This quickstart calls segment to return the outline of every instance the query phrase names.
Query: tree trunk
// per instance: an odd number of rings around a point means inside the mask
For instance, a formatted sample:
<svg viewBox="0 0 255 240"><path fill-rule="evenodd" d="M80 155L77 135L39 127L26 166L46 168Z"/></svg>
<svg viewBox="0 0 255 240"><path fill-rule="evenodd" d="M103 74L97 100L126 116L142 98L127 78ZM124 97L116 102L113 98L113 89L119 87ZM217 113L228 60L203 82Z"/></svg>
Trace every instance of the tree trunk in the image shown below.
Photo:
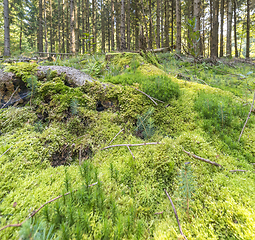
<svg viewBox="0 0 255 240"><path fill-rule="evenodd" d="M125 1L123 0L121 0L121 30L120 28L121 32L121 51L125 51L126 49L125 31Z"/></svg>
<svg viewBox="0 0 255 240"><path fill-rule="evenodd" d="M148 44L150 49L152 49L153 38L152 27L152 20L151 5L151 0L149 0L149 44Z"/></svg>
<svg viewBox="0 0 255 240"><path fill-rule="evenodd" d="M138 22L139 16L139 12L138 14L139 9L138 8L138 4L135 4L135 18L134 22L135 30L135 49L138 50L139 50L139 28L138 24L139 20Z"/></svg>
<svg viewBox="0 0 255 240"><path fill-rule="evenodd" d="M39 26L38 41L38 50L39 52L43 52L43 28L42 24L43 26L42 13L42 0L39 0ZM39 55L42 56L42 54Z"/></svg>
<svg viewBox="0 0 255 240"><path fill-rule="evenodd" d="M224 0L221 0L221 27L220 42L220 57L223 57L223 50L224 52L223 48L224 50L223 39L223 35L224 19L224 6L225 4Z"/></svg>
<svg viewBox="0 0 255 240"><path fill-rule="evenodd" d="M80 0L76 1L75 8L75 49L76 47L75 52L78 53L80 52L80 42L79 38L80 32L79 33L80 25Z"/></svg>
<svg viewBox="0 0 255 240"><path fill-rule="evenodd" d="M174 33L173 29L174 23L174 0L172 0L171 3L171 46L175 45L173 44L173 40L174 36L173 37Z"/></svg>
<svg viewBox="0 0 255 240"><path fill-rule="evenodd" d="M114 36L114 32L115 34L114 27L114 0L111 0L111 49L113 52L115 47Z"/></svg>
<svg viewBox="0 0 255 240"><path fill-rule="evenodd" d="M91 53L90 52L90 19L89 21L90 13L90 9L89 2L90 4L89 0L87 0L86 3L86 11L87 9L86 18L86 35L87 33L86 37L87 41L86 42L86 48L87 52Z"/></svg>
<svg viewBox="0 0 255 240"><path fill-rule="evenodd" d="M212 28L212 34L210 48L210 57L213 58L217 58L218 56L218 16L219 4L219 0L214 0L213 3L212 7L213 11Z"/></svg>
<svg viewBox="0 0 255 240"><path fill-rule="evenodd" d="M165 34L165 47L169 47L169 0L165 0L165 28L164 26Z"/></svg>
<svg viewBox="0 0 255 240"><path fill-rule="evenodd" d="M74 12L74 0L70 0L70 49L72 54L75 54L75 27Z"/></svg>
<svg viewBox="0 0 255 240"><path fill-rule="evenodd" d="M116 45L118 52L120 49L120 21L121 23L120 16L120 4L119 0L116 0L115 5L116 3L115 7L116 11Z"/></svg>
<svg viewBox="0 0 255 240"><path fill-rule="evenodd" d="M157 0L157 41L156 45L157 43L157 48L160 48L160 0Z"/></svg>
<svg viewBox="0 0 255 240"><path fill-rule="evenodd" d="M20 55L22 52L22 38L23 26L23 22L20 18L20 34L19 45Z"/></svg>
<svg viewBox="0 0 255 240"><path fill-rule="evenodd" d="M10 38L9 21L9 4L8 0L4 0L4 56L10 56Z"/></svg>
<svg viewBox="0 0 255 240"><path fill-rule="evenodd" d="M85 54L85 38L84 40L85 36L84 34L85 32L85 21L86 23L85 18L85 0L82 0L82 53Z"/></svg>
<svg viewBox="0 0 255 240"><path fill-rule="evenodd" d="M165 46L164 45L164 5L162 0L161 1L161 47Z"/></svg>
<svg viewBox="0 0 255 240"><path fill-rule="evenodd" d="M45 42L45 51L47 54L48 50L48 45L47 30L47 17L46 4L46 0L44 0L44 24L45 22L44 27Z"/></svg>
<svg viewBox="0 0 255 240"><path fill-rule="evenodd" d="M60 19L61 13L60 0L58 0L58 52L61 52L61 40L60 25Z"/></svg>
<svg viewBox="0 0 255 240"><path fill-rule="evenodd" d="M202 50L201 38L200 29L200 23L201 9L200 11L201 7L201 0L194 0L194 15L196 23L195 24L195 29L193 29L197 32L199 32L199 38L198 42L194 42L194 44L195 52L199 55L201 54Z"/></svg>
<svg viewBox="0 0 255 240"><path fill-rule="evenodd" d="M246 25L247 23L246 32L246 58L249 58L250 48L250 0L247 0L247 21Z"/></svg>
<svg viewBox="0 0 255 240"><path fill-rule="evenodd" d="M97 52L96 51L96 32L97 20L96 15L97 15L96 11L95 0L92 0L92 17L93 21L92 28L93 36L92 40L93 46L93 53Z"/></svg>
<svg viewBox="0 0 255 240"><path fill-rule="evenodd" d="M102 53L105 53L105 25L106 27L105 22L105 5L104 5L102 0L101 1L101 20L102 36L102 40L101 49Z"/></svg>
<svg viewBox="0 0 255 240"><path fill-rule="evenodd" d="M70 31L69 26L70 20L69 9L70 5L69 7L69 3L70 2L66 1L66 52L69 53L70 53L70 40L69 29Z"/></svg>
<svg viewBox="0 0 255 240"><path fill-rule="evenodd" d="M50 7L50 51L53 52L53 42L52 27L53 27L52 22L52 0L49 1Z"/></svg>
<svg viewBox="0 0 255 240"><path fill-rule="evenodd" d="M176 24L177 28L176 39L176 52L179 53L181 52L181 2L180 0L176 0Z"/></svg>
<svg viewBox="0 0 255 240"><path fill-rule="evenodd" d="M128 0L127 3L126 19L127 25L127 50L130 51L131 39L130 23L130 0Z"/></svg>
<svg viewBox="0 0 255 240"><path fill-rule="evenodd" d="M227 28L227 38L226 49L226 53L227 57L231 57L232 43L231 39L232 23L232 0L228 0L228 11Z"/></svg>
<svg viewBox="0 0 255 240"><path fill-rule="evenodd" d="M62 53L65 53L65 20L64 22L65 16L65 5L63 1L62 6Z"/></svg>
<svg viewBox="0 0 255 240"><path fill-rule="evenodd" d="M237 41L237 30L236 32L237 28L236 30L237 25L236 14L236 0L234 0L234 35L235 49L235 55L236 59L238 56Z"/></svg>

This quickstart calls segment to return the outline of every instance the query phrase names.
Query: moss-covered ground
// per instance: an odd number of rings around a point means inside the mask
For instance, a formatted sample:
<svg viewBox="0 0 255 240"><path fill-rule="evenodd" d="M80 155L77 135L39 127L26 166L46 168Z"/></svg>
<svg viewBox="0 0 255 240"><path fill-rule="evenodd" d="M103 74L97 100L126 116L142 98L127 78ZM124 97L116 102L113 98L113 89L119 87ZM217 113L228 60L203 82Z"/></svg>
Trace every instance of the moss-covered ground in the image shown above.
<svg viewBox="0 0 255 240"><path fill-rule="evenodd" d="M73 239L182 239L173 210L164 190L168 191L177 210L183 232L188 239L255 239L255 168L255 127L253 111L239 143L238 138L249 112L254 90L254 67L247 64L225 64L215 65L201 64L195 65L174 59L174 55L166 54L143 56L127 53L114 55L110 61L105 61L103 56L83 57L61 61L57 60L54 64L76 67L90 74L101 82L88 83L81 87L71 88L65 85L65 76L58 77L53 73L42 81L38 81L30 104L0 110L0 228L6 225L21 222L44 203L64 193L74 190L78 191L49 204L36 214L32 222L28 222L21 228L9 227L0 232L0 239ZM7 68L25 79L31 79L35 65L31 65L31 74L27 65L18 64ZM101 150L109 145L146 143L153 142L161 144L130 147L134 158L128 148L122 146ZM190 157L183 150L222 165L222 169ZM158 100L156 105L146 96L133 88L138 88ZM177 79L178 74L190 79ZM238 169L247 172L229 172Z"/></svg>

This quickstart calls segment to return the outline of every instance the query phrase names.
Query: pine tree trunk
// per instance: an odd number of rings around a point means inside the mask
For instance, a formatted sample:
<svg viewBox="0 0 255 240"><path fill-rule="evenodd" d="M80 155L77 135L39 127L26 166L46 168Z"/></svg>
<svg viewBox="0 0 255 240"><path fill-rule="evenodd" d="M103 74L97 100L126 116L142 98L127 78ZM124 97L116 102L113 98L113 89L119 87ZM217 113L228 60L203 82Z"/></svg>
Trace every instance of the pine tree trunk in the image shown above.
<svg viewBox="0 0 255 240"><path fill-rule="evenodd" d="M246 58L249 58L250 56L249 57L250 53L249 55L250 51L250 0L247 0L247 21L246 25L247 23L246 32Z"/></svg>
<svg viewBox="0 0 255 240"><path fill-rule="evenodd" d="M212 7L213 11L212 15L212 34L210 48L210 57L213 58L218 57L218 18L219 4L219 0L215 0L211 3L213 3Z"/></svg>
<svg viewBox="0 0 255 240"><path fill-rule="evenodd" d="M226 49L226 53L227 57L231 57L232 53L231 49L232 47L231 35L232 29L232 0L228 0L228 11L227 28L227 38Z"/></svg>
<svg viewBox="0 0 255 240"><path fill-rule="evenodd" d="M135 49L138 50L139 50L139 28L138 23L139 15L138 4L136 4L135 7L135 18L134 22L135 30Z"/></svg>
<svg viewBox="0 0 255 240"><path fill-rule="evenodd" d="M64 22L65 16L65 5L66 4L62 3L62 53L65 53L65 20Z"/></svg>
<svg viewBox="0 0 255 240"><path fill-rule="evenodd" d="M119 0L116 0L115 6L116 12L116 46L118 51L120 51L120 20L121 22L120 16L121 12L120 14L120 4Z"/></svg>
<svg viewBox="0 0 255 240"><path fill-rule="evenodd" d="M169 47L169 0L165 0L165 28L164 26L165 34L165 47Z"/></svg>
<svg viewBox="0 0 255 240"><path fill-rule="evenodd" d="M121 0L121 29L120 27L121 35L121 51L125 51L126 49L125 31L125 1L123 0Z"/></svg>
<svg viewBox="0 0 255 240"><path fill-rule="evenodd" d="M238 55L237 42L237 30L236 32L237 28L236 30L237 25L236 14L236 1L234 0L234 11L233 9L234 13L234 36L235 50L235 56L237 59Z"/></svg>
<svg viewBox="0 0 255 240"><path fill-rule="evenodd" d="M81 20L82 24L82 53L85 54L85 38L84 40L85 36L84 34L85 32L85 21L86 23L85 18L85 0L82 0L82 22Z"/></svg>
<svg viewBox="0 0 255 240"><path fill-rule="evenodd" d="M66 10L66 31L65 29L66 33L66 52L69 53L70 53L70 40L69 29L70 31L69 26L70 20L69 9L70 5L69 7L69 3L70 2L66 1L66 8L65 6Z"/></svg>
<svg viewBox="0 0 255 240"><path fill-rule="evenodd" d="M113 52L115 47L114 36L114 32L115 34L114 27L114 0L111 0L111 49Z"/></svg>
<svg viewBox="0 0 255 240"><path fill-rule="evenodd" d="M161 47L164 47L164 5L162 0L161 5Z"/></svg>
<svg viewBox="0 0 255 240"><path fill-rule="evenodd" d="M20 20L20 34L19 45L20 55L22 52L22 36L23 26L23 22L24 21Z"/></svg>
<svg viewBox="0 0 255 240"><path fill-rule="evenodd" d="M44 27L45 41L45 51L47 54L48 50L48 45L47 30L47 17L46 4L46 0L44 0L44 24L45 22Z"/></svg>
<svg viewBox="0 0 255 240"><path fill-rule="evenodd" d="M156 45L157 43L157 48L160 48L160 0L157 0L157 41Z"/></svg>
<svg viewBox="0 0 255 240"><path fill-rule="evenodd" d="M220 38L220 57L223 57L223 50L224 52L223 48L224 50L223 39L223 35L224 19L224 7L225 3L224 0L221 0L221 28L220 33L221 31Z"/></svg>
<svg viewBox="0 0 255 240"><path fill-rule="evenodd" d="M60 0L58 0L58 51L60 54L61 50L61 39L60 24L60 19L61 13Z"/></svg>
<svg viewBox="0 0 255 240"><path fill-rule="evenodd" d="M93 53L97 52L96 51L96 27L97 23L96 16L96 11L95 0L92 0L92 16L93 22L92 27L93 39L92 37L93 49Z"/></svg>
<svg viewBox="0 0 255 240"><path fill-rule="evenodd" d="M149 0L149 43L148 45L151 50L152 48L153 37L152 28L152 20L151 5L151 0Z"/></svg>
<svg viewBox="0 0 255 240"><path fill-rule="evenodd" d="M176 39L176 49L177 53L180 53L181 51L181 2L180 0L176 0L176 24L177 28Z"/></svg>
<svg viewBox="0 0 255 240"><path fill-rule="evenodd" d="M75 54L75 27L74 12L74 0L70 0L70 49L72 54Z"/></svg>
<svg viewBox="0 0 255 240"><path fill-rule="evenodd" d="M87 52L91 53L90 52L90 19L89 21L90 15L90 7L89 2L90 4L89 0L87 0L86 3L86 11L87 9L86 14L86 32L87 36L86 37L88 41L86 41L86 48Z"/></svg>
<svg viewBox="0 0 255 240"><path fill-rule="evenodd" d="M202 49L200 29L200 25L201 9L201 0L194 0L194 15L196 22L194 31L197 32L199 31L199 41L194 43L195 44L194 48L195 46L195 52L200 55L202 53Z"/></svg>
<svg viewBox="0 0 255 240"><path fill-rule="evenodd" d="M105 53L105 7L102 0L101 1L101 20L102 36L102 40L101 49L102 53Z"/></svg>
<svg viewBox="0 0 255 240"><path fill-rule="evenodd" d="M127 27L127 50L130 51L131 39L130 23L130 0L128 0L127 3L126 17Z"/></svg>
<svg viewBox="0 0 255 240"><path fill-rule="evenodd" d="M42 0L39 0L39 25L38 40L38 50L39 52L43 52L43 28L42 24L43 26L42 13ZM42 54L39 55L42 56Z"/></svg>
<svg viewBox="0 0 255 240"><path fill-rule="evenodd" d="M53 52L53 42L52 27L53 27L52 22L52 0L49 1L50 7L50 51Z"/></svg>
<svg viewBox="0 0 255 240"><path fill-rule="evenodd" d="M171 46L173 46L174 45L173 41L174 37L174 32L173 28L174 24L174 0L172 0L171 3Z"/></svg>
<svg viewBox="0 0 255 240"><path fill-rule="evenodd" d="M75 35L76 43L75 45L76 49L76 53L79 53L80 51L80 0L76 1L75 12Z"/></svg>

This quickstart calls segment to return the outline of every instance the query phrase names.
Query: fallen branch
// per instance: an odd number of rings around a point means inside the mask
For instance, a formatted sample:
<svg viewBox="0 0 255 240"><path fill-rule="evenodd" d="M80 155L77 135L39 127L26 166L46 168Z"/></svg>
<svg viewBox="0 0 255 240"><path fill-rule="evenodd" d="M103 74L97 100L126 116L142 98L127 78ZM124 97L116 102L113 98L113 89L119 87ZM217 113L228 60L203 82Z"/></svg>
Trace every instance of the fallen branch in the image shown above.
<svg viewBox="0 0 255 240"><path fill-rule="evenodd" d="M4 152L0 157L0 158L12 148L14 146L12 146Z"/></svg>
<svg viewBox="0 0 255 240"><path fill-rule="evenodd" d="M251 113L252 111L255 98L255 91L254 93L253 102L252 102L250 110L247 118L242 130L238 140L239 143L240 141L240 140L245 128L249 118L250 118Z"/></svg>
<svg viewBox="0 0 255 240"><path fill-rule="evenodd" d="M238 170L231 170L228 172L248 172L248 170L242 170L236 169Z"/></svg>
<svg viewBox="0 0 255 240"><path fill-rule="evenodd" d="M186 151L184 149L182 150L190 156L196 159L203 161L212 165L218 166L219 167L223 167L221 165L215 162L213 162L207 159L205 159L196 155Z"/></svg>
<svg viewBox="0 0 255 240"><path fill-rule="evenodd" d="M164 101L157 99L153 97L150 97L156 101L163 103L166 103Z"/></svg>
<svg viewBox="0 0 255 240"><path fill-rule="evenodd" d="M30 216L26 218L23 222L16 224L11 224L7 225L0 229L0 231L1 231L9 227L21 227L27 220L31 218L37 213L46 205L49 203L50 203L64 196L66 196L77 191L78 190L74 190L74 191L66 193L55 198L50 200L50 201L47 202L42 205L36 210L34 210ZM97 184L97 181L96 183L89 185L89 187L93 186Z"/></svg>
<svg viewBox="0 0 255 240"><path fill-rule="evenodd" d="M151 99L152 102L156 105L158 105L153 99L152 97L140 90L131 86L130 87L138 91L146 96L150 99Z"/></svg>
<svg viewBox="0 0 255 240"><path fill-rule="evenodd" d="M153 213L156 215L159 215L164 213L164 211L160 212Z"/></svg>
<svg viewBox="0 0 255 240"><path fill-rule="evenodd" d="M125 129L121 129L111 141L110 140L109 146L114 140L114 139Z"/></svg>
<svg viewBox="0 0 255 240"><path fill-rule="evenodd" d="M127 147L131 154L133 158L134 160L135 158L130 148L129 147L128 145Z"/></svg>
<svg viewBox="0 0 255 240"><path fill-rule="evenodd" d="M12 94L8 101L3 105L0 109L2 109L9 103L16 92L19 88L19 85Z"/></svg>
<svg viewBox="0 0 255 240"><path fill-rule="evenodd" d="M148 143L134 144L121 144L108 146L101 149L102 150L109 149L107 148L119 147L123 146L128 147L140 146L153 145L162 144L164 143L155 142L152 142Z"/></svg>
<svg viewBox="0 0 255 240"><path fill-rule="evenodd" d="M186 236L183 234L181 226L179 220L176 209L175 208L171 198L165 188L164 190L171 204L174 211L178 226L179 226L179 230L181 235L187 240Z"/></svg>

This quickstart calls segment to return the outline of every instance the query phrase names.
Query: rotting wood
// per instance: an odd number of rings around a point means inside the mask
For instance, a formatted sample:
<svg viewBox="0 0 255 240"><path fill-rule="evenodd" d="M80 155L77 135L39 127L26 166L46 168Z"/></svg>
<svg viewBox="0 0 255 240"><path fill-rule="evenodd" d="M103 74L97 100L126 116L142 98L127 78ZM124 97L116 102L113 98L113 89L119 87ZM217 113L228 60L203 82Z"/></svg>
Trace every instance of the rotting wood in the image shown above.
<svg viewBox="0 0 255 240"><path fill-rule="evenodd" d="M251 105L251 107L247 118L242 130L238 140L239 143L240 141L241 138L247 123L249 118L250 118L251 113L253 108L255 97L255 93L254 91L253 101Z"/></svg>
<svg viewBox="0 0 255 240"><path fill-rule="evenodd" d="M64 196L66 196L72 193L77 192L77 189L71 192L66 193L55 198L48 201L42 205L36 210L33 211L30 216L26 218L23 222L16 224L10 224L5 226L0 229L0 231L1 231L7 228L12 227L21 227L27 220L31 218L37 213L46 205L49 203L50 203ZM94 183L88 186L91 187L98 184L98 182Z"/></svg>
<svg viewBox="0 0 255 240"><path fill-rule="evenodd" d="M149 143L134 144L121 144L108 146L101 149L99 150L104 150L110 148L116 147L120 147L124 146L127 147L142 146L150 145L165 144L163 143L155 142L151 142Z"/></svg>
<svg viewBox="0 0 255 240"><path fill-rule="evenodd" d="M19 85L12 94L8 101L3 105L0 109L2 109L10 102L12 98L19 88Z"/></svg>
<svg viewBox="0 0 255 240"><path fill-rule="evenodd" d="M218 166L219 167L223 167L221 165L217 163L204 158L200 157L196 155L186 151L184 149L182 150L190 156L201 161L203 161L212 165Z"/></svg>
<svg viewBox="0 0 255 240"><path fill-rule="evenodd" d="M130 87L138 91L146 96L150 99L151 99L152 102L156 105L158 105L153 99L152 97L140 90L131 86Z"/></svg>
<svg viewBox="0 0 255 240"><path fill-rule="evenodd" d="M173 203L171 198L165 188L164 190L171 204L174 211L175 216L176 218L180 233L183 237L187 240L186 236L183 234L181 226L179 220L178 215Z"/></svg>

